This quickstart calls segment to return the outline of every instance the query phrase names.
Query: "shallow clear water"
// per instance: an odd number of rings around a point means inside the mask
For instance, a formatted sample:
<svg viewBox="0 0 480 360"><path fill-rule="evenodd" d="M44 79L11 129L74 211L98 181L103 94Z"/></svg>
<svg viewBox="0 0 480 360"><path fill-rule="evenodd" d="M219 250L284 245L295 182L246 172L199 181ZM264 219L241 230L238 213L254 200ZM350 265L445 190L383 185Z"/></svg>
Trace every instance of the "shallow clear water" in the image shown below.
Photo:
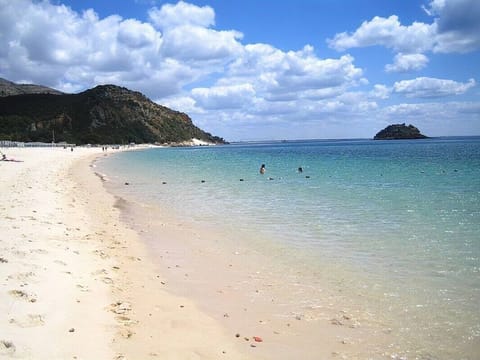
<svg viewBox="0 0 480 360"><path fill-rule="evenodd" d="M480 137L400 141L341 140L258 143L211 147L154 149L122 153L98 162L98 168L114 182L121 184L126 180L132 185L121 190L142 201L155 203L174 210L179 217L203 224L212 224L246 239L257 238L278 246L279 251L270 255L282 258L291 266L296 262L315 270L342 269L342 286L353 294L360 295L366 310L383 314L407 336L434 358L440 358L447 347L456 358L472 358L480 342ZM261 176L258 170L262 163L266 164L267 172ZM339 281L334 273L329 275L332 282ZM296 171L301 165L303 172Z"/></svg>

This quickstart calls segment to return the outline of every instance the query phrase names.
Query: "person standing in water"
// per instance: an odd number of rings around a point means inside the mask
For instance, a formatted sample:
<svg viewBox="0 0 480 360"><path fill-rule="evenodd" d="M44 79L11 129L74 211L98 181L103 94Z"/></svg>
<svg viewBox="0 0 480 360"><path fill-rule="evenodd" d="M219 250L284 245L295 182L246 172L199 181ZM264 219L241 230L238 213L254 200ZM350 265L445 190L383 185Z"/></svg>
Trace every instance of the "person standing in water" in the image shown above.
<svg viewBox="0 0 480 360"><path fill-rule="evenodd" d="M261 175L262 173L262 176L265 172L266 171L265 164L262 164L259 171Z"/></svg>

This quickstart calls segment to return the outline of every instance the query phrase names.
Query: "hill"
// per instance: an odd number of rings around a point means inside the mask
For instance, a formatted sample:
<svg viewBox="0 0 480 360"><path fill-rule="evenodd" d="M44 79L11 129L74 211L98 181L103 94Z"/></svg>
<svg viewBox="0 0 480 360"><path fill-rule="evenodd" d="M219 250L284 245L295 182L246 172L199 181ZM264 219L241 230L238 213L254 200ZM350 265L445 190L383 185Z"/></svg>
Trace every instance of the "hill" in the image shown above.
<svg viewBox="0 0 480 360"><path fill-rule="evenodd" d="M35 93L26 93L0 97L0 139L16 141L32 141L51 142L53 135L56 142L65 141L69 143L84 144L90 144L157 143L182 142L195 138L208 142L224 143L224 140L203 131L194 125L188 115L154 103L142 94L125 88L113 85L101 85L78 94L48 93L38 93L38 88L34 88Z"/></svg>
<svg viewBox="0 0 480 360"><path fill-rule="evenodd" d="M4 79L0 78L0 96L8 96L26 94L54 94L59 95L64 93L57 90L49 88L44 86L31 84L17 84Z"/></svg>
<svg viewBox="0 0 480 360"><path fill-rule="evenodd" d="M383 140L404 139L423 139L428 137L420 133L419 129L412 125L406 126L404 122L403 124L395 124L387 126L386 128L380 131L375 135L374 140Z"/></svg>

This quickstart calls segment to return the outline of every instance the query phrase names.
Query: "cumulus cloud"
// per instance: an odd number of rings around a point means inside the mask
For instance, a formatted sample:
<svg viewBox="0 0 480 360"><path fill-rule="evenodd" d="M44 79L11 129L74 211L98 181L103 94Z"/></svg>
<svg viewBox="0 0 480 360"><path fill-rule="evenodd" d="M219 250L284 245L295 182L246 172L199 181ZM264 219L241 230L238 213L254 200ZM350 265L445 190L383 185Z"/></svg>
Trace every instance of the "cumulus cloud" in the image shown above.
<svg viewBox="0 0 480 360"><path fill-rule="evenodd" d="M339 90L355 86L363 79L363 71L354 65L354 58L348 54L336 59L322 59L315 55L313 47L307 45L302 50L284 52L265 44L245 45L242 56L232 63L227 70L226 76L221 80L222 84L247 81L253 84L257 93L262 95L270 101L289 101L304 97L313 98L317 97L322 98L338 94Z"/></svg>
<svg viewBox="0 0 480 360"><path fill-rule="evenodd" d="M375 16L372 20L363 22L360 27L351 33L345 32L336 34L333 39L326 40L330 47L339 51L343 51L352 48L365 47L378 45L393 49L396 52L410 54L420 54L428 51L448 53L473 51L480 49L480 2L476 0L432 0L428 7L423 7L427 14L434 17L432 23L428 24L420 22L415 22L407 26L401 24L397 16L393 15L387 18Z"/></svg>
<svg viewBox="0 0 480 360"><path fill-rule="evenodd" d="M188 25L182 25L169 30L164 33L164 45L162 52L163 56L189 61L210 61L214 60L223 61L227 59L233 59L241 50L242 46L238 41L242 36L239 32L233 31L217 31L201 27Z"/></svg>
<svg viewBox="0 0 480 360"><path fill-rule="evenodd" d="M429 60L425 55L421 54L406 54L400 53L395 56L393 64L387 64L384 69L388 72L402 72L417 71L423 69L427 64Z"/></svg>
<svg viewBox="0 0 480 360"><path fill-rule="evenodd" d="M375 86L374 84L373 90L371 90L369 94L371 98L385 99L389 98L390 95L392 91L392 89L382 84L376 84Z"/></svg>
<svg viewBox="0 0 480 360"><path fill-rule="evenodd" d="M429 14L436 16L435 22L437 26L437 41L433 51L444 53L459 52L468 52L480 49L480 2L476 0L433 0L430 4Z"/></svg>
<svg viewBox="0 0 480 360"><path fill-rule="evenodd" d="M371 21L364 21L361 25L355 32L351 33L344 32L336 35L331 39L327 40L329 46L339 51L354 48L381 45L399 52L410 53L422 53L432 47L432 37L435 33L436 26L423 23L415 22L408 26L401 25L397 15L393 15L387 18L375 16Z"/></svg>
<svg viewBox="0 0 480 360"><path fill-rule="evenodd" d="M429 98L442 97L462 94L464 93L476 85L475 79L471 79L466 83L458 82L451 80L423 77L420 77L415 79L396 82L393 87L395 92L406 96L407 97Z"/></svg>
<svg viewBox="0 0 480 360"><path fill-rule="evenodd" d="M434 123L438 124L440 119L457 119L459 114L465 114L470 118L476 118L480 112L480 104L477 102L455 102L446 102L404 103L392 105L384 108L379 115L389 119L404 120L409 118L418 120L425 119L435 119ZM461 124L457 123L457 127Z"/></svg>
<svg viewBox="0 0 480 360"><path fill-rule="evenodd" d="M212 7L207 6L201 7L181 1L176 4L165 4L159 9L155 7L149 11L149 18L154 25L163 30L180 26L188 25L202 27L209 27L215 24L215 13Z"/></svg>
<svg viewBox="0 0 480 360"><path fill-rule="evenodd" d="M162 56L193 62L218 61L223 62L237 56L242 46L238 41L243 37L242 33L232 30L226 30L218 31L212 28L215 23L215 13L212 7L206 6L201 7L181 1L176 4L165 4L159 9L155 7L149 11L149 18L152 23L163 32L164 42L162 49Z"/></svg>
<svg viewBox="0 0 480 360"><path fill-rule="evenodd" d="M159 98L179 92L184 85L219 71L242 51L241 33L234 31L218 31L209 27L214 24L214 10L209 7L199 7L182 1L174 5L168 4L159 9L154 8L148 13L152 22L143 22L136 19L124 19L116 14L101 19L92 9L79 13L64 5L56 5L48 1L18 0L14 1L0 0L0 54L1 76L16 81L40 83L66 91L77 91L101 83L110 82L144 91L150 97Z"/></svg>
<svg viewBox="0 0 480 360"><path fill-rule="evenodd" d="M119 23L119 27L118 31L117 36L119 42L124 44L130 48L141 48L147 46L151 44L156 44L157 46L156 50L158 51L161 44L161 38L159 33L155 31L153 27L150 24L142 23L140 21L132 19L128 19L124 21Z"/></svg>
<svg viewBox="0 0 480 360"><path fill-rule="evenodd" d="M27 81L39 83L59 88L63 90L81 89L96 82L99 76L121 79L121 74L127 74L139 67L148 68L157 56L162 43L162 36L152 25L131 19L124 20L119 16L113 15L102 19L91 9L80 14L63 5L54 5L47 1L33 2L26 0L10 1L0 0L0 7L0 52L3 76L16 81Z"/></svg>

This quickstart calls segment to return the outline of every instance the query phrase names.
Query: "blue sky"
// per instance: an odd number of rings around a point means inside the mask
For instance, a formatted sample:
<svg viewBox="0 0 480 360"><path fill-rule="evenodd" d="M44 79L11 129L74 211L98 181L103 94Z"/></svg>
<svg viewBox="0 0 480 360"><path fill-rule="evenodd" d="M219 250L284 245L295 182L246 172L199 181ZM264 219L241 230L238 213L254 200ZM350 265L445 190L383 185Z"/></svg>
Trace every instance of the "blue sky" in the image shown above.
<svg viewBox="0 0 480 360"><path fill-rule="evenodd" d="M16 82L44 84L66 92L79 92L100 84L112 83L142 92L155 102L189 114L195 124L208 131L232 141L240 140L319 138L369 138L390 123L412 123L429 136L480 135L480 1L476 0L323 0L283 1L275 0L210 1L106 0L0 0L0 77Z"/></svg>

